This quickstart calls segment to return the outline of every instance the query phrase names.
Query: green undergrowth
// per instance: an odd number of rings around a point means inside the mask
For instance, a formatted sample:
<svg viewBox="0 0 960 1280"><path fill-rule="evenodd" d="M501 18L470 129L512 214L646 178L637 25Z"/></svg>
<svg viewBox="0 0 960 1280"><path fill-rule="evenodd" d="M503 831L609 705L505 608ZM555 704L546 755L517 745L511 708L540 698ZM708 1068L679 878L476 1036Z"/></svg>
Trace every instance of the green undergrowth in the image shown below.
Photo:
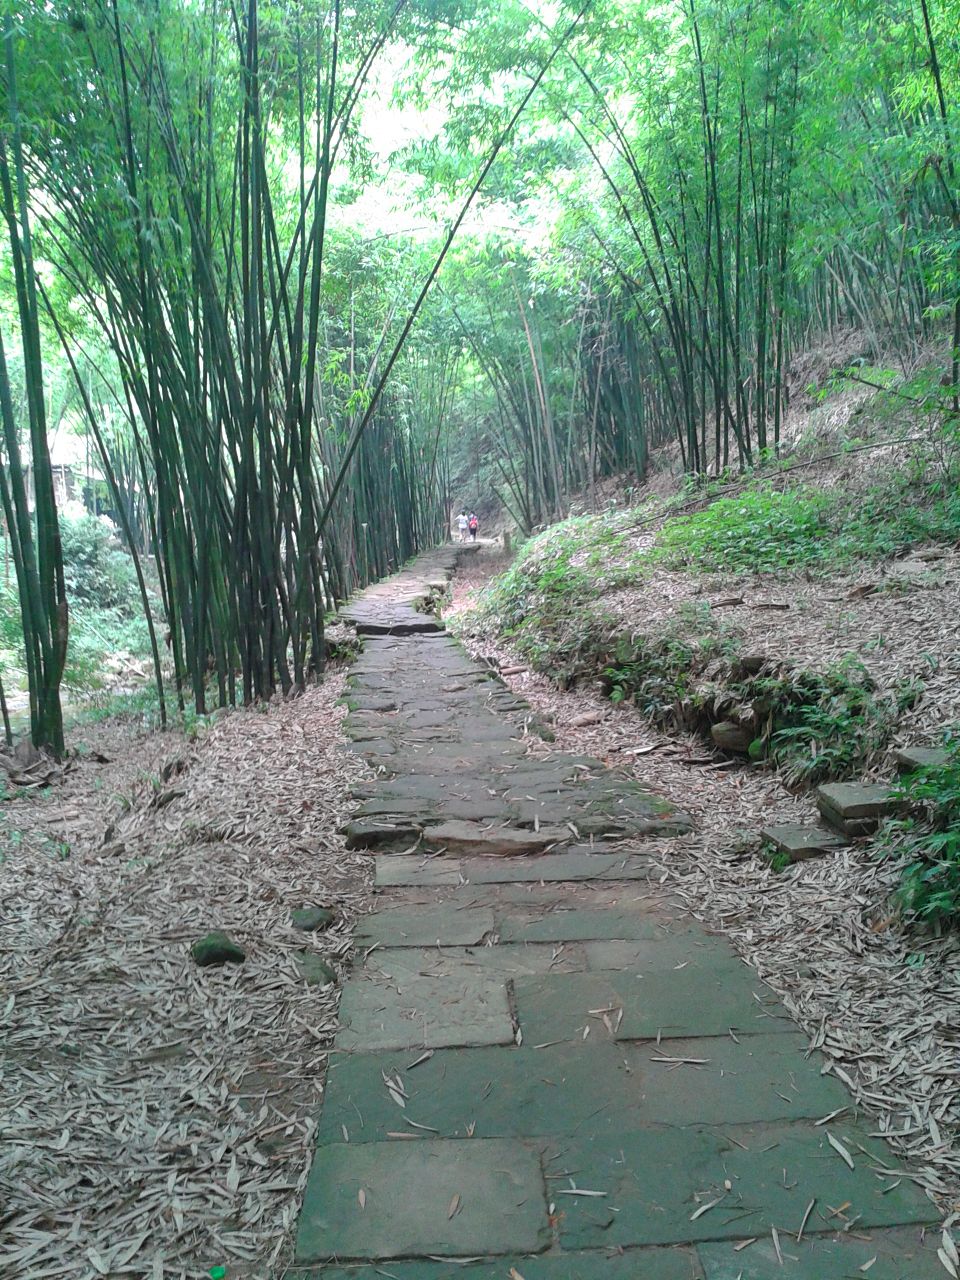
<svg viewBox="0 0 960 1280"><path fill-rule="evenodd" d="M70 726L80 728L92 726L110 720L128 722L148 733L161 728L160 704L156 685L150 682L131 690L96 693L74 710L68 712L67 718ZM188 698L181 712L177 706L175 694L168 688L166 696L167 728L181 730L191 739L197 737L217 713L219 709L204 715L198 714Z"/></svg>
<svg viewBox="0 0 960 1280"><path fill-rule="evenodd" d="M751 746L751 755L768 759L780 769L788 786L809 786L853 774L859 766L877 756L885 749L903 712L915 704L923 688L917 681L904 681L893 691L879 691L863 664L851 656L820 671L794 670L749 681L746 691L766 717L762 732Z"/></svg>
<svg viewBox="0 0 960 1280"><path fill-rule="evenodd" d="M902 779L895 793L909 815L887 823L875 839L874 848L879 855L899 858L903 867L897 901L907 920L918 925L957 925L960 921L960 730L955 728L946 735L944 743L947 753L946 763L917 769Z"/></svg>
<svg viewBox="0 0 960 1280"><path fill-rule="evenodd" d="M902 481L879 486L855 497L833 490L822 491L806 484L781 491L762 483L735 497L719 498L697 513L668 518L659 534L651 559L670 568L737 573L771 572L801 568L847 567L856 562L883 560L924 542L952 542L960 538L960 492L953 485L914 486Z"/></svg>
<svg viewBox="0 0 960 1280"><path fill-rule="evenodd" d="M65 691L83 695L102 689L118 677L114 660L121 654L138 661L149 661L152 652L132 557L120 547L102 521L90 515L75 519L61 517L60 526L69 617L68 647L63 679ZM0 582L0 675L8 692L27 689L20 604L13 573L6 572Z"/></svg>

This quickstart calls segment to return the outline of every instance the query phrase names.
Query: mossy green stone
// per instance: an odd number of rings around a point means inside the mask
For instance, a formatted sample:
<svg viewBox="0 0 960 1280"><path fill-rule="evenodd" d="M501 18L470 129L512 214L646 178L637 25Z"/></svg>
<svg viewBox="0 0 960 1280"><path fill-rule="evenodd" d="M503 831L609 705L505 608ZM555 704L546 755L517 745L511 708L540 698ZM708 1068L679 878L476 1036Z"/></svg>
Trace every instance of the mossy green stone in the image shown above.
<svg viewBox="0 0 960 1280"><path fill-rule="evenodd" d="M334 923L335 913L330 909L318 907L310 907L292 910L291 917L293 926L304 931L313 932L327 928Z"/></svg>
<svg viewBox="0 0 960 1280"><path fill-rule="evenodd" d="M328 985L337 981L337 975L334 969L321 957L311 952L300 952L294 957L301 976L308 985Z"/></svg>
<svg viewBox="0 0 960 1280"><path fill-rule="evenodd" d="M243 963L247 957L245 951L222 931L213 931L192 944L191 953L196 963L202 967L221 965L228 963Z"/></svg>

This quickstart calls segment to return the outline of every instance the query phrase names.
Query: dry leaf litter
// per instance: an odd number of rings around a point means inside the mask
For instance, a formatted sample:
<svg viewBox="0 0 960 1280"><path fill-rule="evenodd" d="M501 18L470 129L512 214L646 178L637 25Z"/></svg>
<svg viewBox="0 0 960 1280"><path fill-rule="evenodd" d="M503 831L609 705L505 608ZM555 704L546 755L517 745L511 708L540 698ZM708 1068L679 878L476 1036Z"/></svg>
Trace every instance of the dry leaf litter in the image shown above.
<svg viewBox="0 0 960 1280"><path fill-rule="evenodd" d="M895 861L873 859L861 842L826 858L800 862L777 874L759 851L759 830L768 823L817 821L814 796L790 794L772 771L725 758L701 738L656 729L630 704L614 705L586 686L563 692L508 646L486 637L466 642L500 667L504 679L557 735L552 748L530 737L531 751L561 750L589 754L630 774L695 817L697 835L677 840L643 842L664 892L708 926L722 930L776 992L825 1057L825 1068L847 1083L871 1130L890 1142L889 1167L918 1182L930 1193L951 1223L960 1206L960 943L956 936L931 937L903 932L889 904L900 875ZM938 725L960 721L958 559L949 551L933 560L930 578L889 591L847 597L869 575L837 577L831 586L790 578L792 610L743 615L744 644L812 666L821 666L870 644L871 670L881 687L921 668L927 689L918 707L902 721L898 742L934 741ZM639 634L694 594L703 577L657 573L655 589L618 602L623 622ZM450 618L471 608L488 577L505 565L492 555L455 579ZM754 596L778 594L767 579ZM890 766L877 761L875 776L890 776ZM840 597L831 613L824 595Z"/></svg>
<svg viewBox="0 0 960 1280"><path fill-rule="evenodd" d="M197 744L171 733L142 736L114 724L97 728L94 749L48 788L28 786L3 812L1 1006L5 1051L0 1079L2 1235L0 1239L0 1276L196 1278L221 1265L232 1279L280 1274L310 1162L326 1057L336 1026L338 986L307 985L296 960L312 952L337 968L349 951L352 922L369 899L369 859L346 852L337 833L350 787L366 768L344 749L340 733L342 674L295 700L219 716ZM246 950L244 964L199 969L190 956L191 942L219 928ZM314 905L333 907L336 921L324 934L299 931L291 923L291 910Z"/></svg>

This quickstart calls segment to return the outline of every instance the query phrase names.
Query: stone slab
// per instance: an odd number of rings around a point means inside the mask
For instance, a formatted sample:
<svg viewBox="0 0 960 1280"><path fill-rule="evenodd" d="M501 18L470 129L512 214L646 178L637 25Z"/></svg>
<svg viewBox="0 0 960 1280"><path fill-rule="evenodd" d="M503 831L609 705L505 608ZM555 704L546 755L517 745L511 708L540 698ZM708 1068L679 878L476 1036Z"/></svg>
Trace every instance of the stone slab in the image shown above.
<svg viewBox="0 0 960 1280"><path fill-rule="evenodd" d="M417 1053L333 1054L330 1059L320 1131L320 1142L341 1141L345 1131L351 1143L389 1142L388 1134L399 1132L429 1141L439 1138L549 1138L595 1127L601 1120L621 1126L624 1115L631 1115L642 1093L625 1056L612 1043L580 1044L569 1042L540 1049L513 1046L436 1051L430 1059L411 1068ZM384 1083L383 1073L401 1080L406 1091L405 1106L401 1109ZM430 1127L431 1134L409 1126L407 1121Z"/></svg>
<svg viewBox="0 0 960 1280"><path fill-rule="evenodd" d="M913 746L895 750L894 757L898 770L902 774L909 773L921 768L940 768L946 765L949 759L948 751L941 748L929 748Z"/></svg>
<svg viewBox="0 0 960 1280"><path fill-rule="evenodd" d="M340 829L345 836L346 848L350 850L371 849L400 845L405 848L416 844L421 835L420 827L399 816L396 821L367 817L357 817L348 822Z"/></svg>
<svg viewBox="0 0 960 1280"><path fill-rule="evenodd" d="M533 1256L475 1260L470 1262L392 1261L385 1267L381 1263L306 1270L296 1268L286 1273L285 1280L379 1280L386 1273L395 1280L467 1280L508 1280L515 1273L525 1280L703 1280L703 1271L694 1249L670 1247L632 1250L615 1253L605 1250L572 1253L548 1252Z"/></svg>
<svg viewBox="0 0 960 1280"><path fill-rule="evenodd" d="M649 859L641 855L629 856L599 852L589 853L569 851L555 854L548 854L530 860L506 859L499 862L489 859L466 859L460 864L463 876L468 883L490 883L609 880L645 880L649 878L651 865Z"/></svg>
<svg viewBox="0 0 960 1280"><path fill-rule="evenodd" d="M441 850L454 856L492 856L503 857L535 855L560 842L569 841L571 834L568 828L542 827L537 831L501 826L490 826L462 820L450 820L435 826L428 826L424 832L424 846L434 850Z"/></svg>
<svg viewBox="0 0 960 1280"><path fill-rule="evenodd" d="M296 1245L296 1262L440 1255L459 1256L535 1252L547 1246L550 1234L540 1165L535 1151L516 1142L504 1140L471 1140L467 1143L442 1141L319 1146L307 1182Z"/></svg>
<svg viewBox="0 0 960 1280"><path fill-rule="evenodd" d="M429 814L431 810L431 805L414 796L396 796L388 794L374 794L364 801L355 812L353 820L362 819L391 819L402 817L412 821L413 825L420 826L418 819Z"/></svg>
<svg viewBox="0 0 960 1280"><path fill-rule="evenodd" d="M592 1039L534 1046L440 1050L423 1063L411 1052L332 1056L319 1140L339 1141L345 1132L352 1142L386 1141L392 1132L424 1138L426 1133L407 1126L407 1121L427 1126L440 1137L552 1137L584 1131L617 1133L626 1118L635 1125L739 1124L820 1118L849 1103L848 1095L837 1080L819 1075L817 1065L803 1062L804 1040L795 1033L762 1037L720 1038L623 1045ZM403 1082L406 1105L401 1111L384 1082L384 1073Z"/></svg>
<svg viewBox="0 0 960 1280"><path fill-rule="evenodd" d="M795 823L768 825L761 829L761 838L775 846L777 850L788 855L791 861L801 861L835 851L846 846L843 838L820 827Z"/></svg>
<svg viewBox="0 0 960 1280"><path fill-rule="evenodd" d="M678 919L663 928L650 940L621 941L617 940L584 942L588 969L596 971L608 970L630 974L665 973L689 969L742 976L744 968L749 975L753 972L738 955L727 940L704 934L700 928Z"/></svg>
<svg viewBox="0 0 960 1280"><path fill-rule="evenodd" d="M525 1044L583 1037L588 1027L587 1036L625 1040L656 1038L662 1039L728 1035L731 1029L742 1034L782 1032L793 1028L782 1008L774 1003L772 993L758 980L750 981L750 970L743 966L743 976L684 970L640 976L607 972L570 973L517 978L513 986L518 1019Z"/></svg>
<svg viewBox="0 0 960 1280"><path fill-rule="evenodd" d="M502 942L522 943L526 942L583 941L590 939L654 939L662 930L662 919L650 912L618 910L595 910L580 907L570 910L549 910L541 914L530 912L517 912L499 922L499 934Z"/></svg>
<svg viewBox="0 0 960 1280"><path fill-rule="evenodd" d="M487 907L463 907L453 902L433 904L427 907L399 907L376 912L360 920L356 930L356 939L362 947L374 943L384 947L472 946L480 942L494 930L494 912Z"/></svg>
<svg viewBox="0 0 960 1280"><path fill-rule="evenodd" d="M742 964L735 969L699 969L693 966L662 972L649 971L631 985L619 975L616 986L623 999L623 1017L617 1031L617 1039L630 1040L657 1037L728 1035L731 1030L742 1035L768 1035L792 1029L794 1025L774 994L749 966Z"/></svg>
<svg viewBox="0 0 960 1280"><path fill-rule="evenodd" d="M820 1075L821 1057L804 1061L807 1042L801 1034L788 1032L759 1036L742 1036L738 1043L728 1036L696 1039L620 1044L620 1056L637 1086L632 1116L641 1123L683 1125L694 1123L729 1124L819 1118L849 1104L849 1093L835 1077Z"/></svg>
<svg viewBox="0 0 960 1280"><path fill-rule="evenodd" d="M923 1242L920 1228L901 1228L866 1232L837 1233L824 1236L806 1235L799 1245L791 1238L781 1238L782 1266L769 1234L737 1252L732 1244L702 1244L698 1250L707 1280L765 1280L782 1274L786 1280L831 1280L835 1277L866 1278L870 1280L945 1280L948 1274L936 1256L941 1233L931 1230Z"/></svg>
<svg viewBox="0 0 960 1280"><path fill-rule="evenodd" d="M336 1038L336 1048L349 1052L383 1049L429 1048L513 1043L514 1032L506 987L497 977L464 971L456 979L427 977L417 974L399 975L388 981L357 975L346 984L340 1004L340 1029Z"/></svg>
<svg viewBox="0 0 960 1280"><path fill-rule="evenodd" d="M375 887L432 886L457 885L461 880L460 863L453 859L431 859L410 855L381 855L376 858Z"/></svg>
<svg viewBox="0 0 960 1280"><path fill-rule="evenodd" d="M819 786L817 793L818 802L844 818L880 818L895 810L897 804L891 797L889 784L883 783L860 784L854 783L835 783Z"/></svg>
<svg viewBox="0 0 960 1280"><path fill-rule="evenodd" d="M857 1154L852 1171L829 1144L825 1128L803 1123L711 1128L627 1128L563 1137L544 1152L547 1173L571 1171L575 1186L606 1193L604 1198L557 1194L570 1180L550 1178L548 1197L562 1209L559 1232L562 1248L578 1249L769 1237L772 1227L797 1234L810 1200L815 1200L822 1214L848 1203L848 1218L857 1220L857 1230L938 1221L937 1211L930 1201L906 1181L879 1177L869 1165L889 1161L886 1147L844 1124L830 1130L846 1149ZM720 1203L696 1217L697 1210L715 1199Z"/></svg>
<svg viewBox="0 0 960 1280"><path fill-rule="evenodd" d="M883 819L895 815L902 810L902 803L892 796L889 784L883 783L870 784L837 783L820 786L817 791L817 804L820 812L826 822L844 835L851 837L873 833Z"/></svg>
<svg viewBox="0 0 960 1280"><path fill-rule="evenodd" d="M378 949L369 955L364 969L374 974L392 976L399 972L415 973L438 978L454 978L460 973L473 971L512 977L544 973L580 971L587 967L584 949L576 943L557 948L551 944L443 948L416 948Z"/></svg>

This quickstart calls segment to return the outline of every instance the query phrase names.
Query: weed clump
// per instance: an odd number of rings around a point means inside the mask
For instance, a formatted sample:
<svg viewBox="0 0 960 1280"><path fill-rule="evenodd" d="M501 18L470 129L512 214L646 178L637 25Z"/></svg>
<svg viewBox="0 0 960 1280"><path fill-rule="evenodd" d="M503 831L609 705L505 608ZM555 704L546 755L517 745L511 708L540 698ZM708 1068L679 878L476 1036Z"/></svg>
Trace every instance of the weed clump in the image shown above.
<svg viewBox="0 0 960 1280"><path fill-rule="evenodd" d="M875 841L875 849L881 855L899 857L903 863L902 880L895 899L909 921L919 925L956 924L960 921L960 730L954 728L946 737L947 758L943 764L927 766L913 771L903 779L894 794L910 812L908 816L888 822Z"/></svg>

